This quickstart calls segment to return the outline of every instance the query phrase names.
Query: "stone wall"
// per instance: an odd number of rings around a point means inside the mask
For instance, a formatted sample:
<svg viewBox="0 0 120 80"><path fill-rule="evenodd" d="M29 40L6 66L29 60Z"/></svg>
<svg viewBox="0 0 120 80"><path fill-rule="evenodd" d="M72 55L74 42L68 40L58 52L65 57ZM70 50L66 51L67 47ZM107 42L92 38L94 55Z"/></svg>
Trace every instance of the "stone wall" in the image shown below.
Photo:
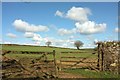
<svg viewBox="0 0 120 80"><path fill-rule="evenodd" d="M106 71L115 72L113 73L118 74L119 73L120 75L120 42L118 42L112 41L114 42L100 42L98 43L99 47L98 48L99 51L97 52L101 55L99 56L100 62L100 67L102 71Z"/></svg>

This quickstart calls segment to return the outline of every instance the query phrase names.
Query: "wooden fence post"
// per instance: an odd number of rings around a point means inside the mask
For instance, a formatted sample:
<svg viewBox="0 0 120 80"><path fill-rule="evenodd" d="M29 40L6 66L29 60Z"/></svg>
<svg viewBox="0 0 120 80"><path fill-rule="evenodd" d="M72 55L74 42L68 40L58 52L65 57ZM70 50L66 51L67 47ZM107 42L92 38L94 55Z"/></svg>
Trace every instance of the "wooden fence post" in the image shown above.
<svg viewBox="0 0 120 80"><path fill-rule="evenodd" d="M44 55L45 53L45 58L46 70L48 73L48 64L47 53L45 51Z"/></svg>
<svg viewBox="0 0 120 80"><path fill-rule="evenodd" d="M103 49L100 50L102 50L101 53L102 51L101 56L102 59L101 64L101 69L103 72L104 68L104 53ZM102 45L102 48L104 47L103 43Z"/></svg>
<svg viewBox="0 0 120 80"><path fill-rule="evenodd" d="M118 75L120 75L120 53L118 53Z"/></svg>
<svg viewBox="0 0 120 80"><path fill-rule="evenodd" d="M60 60L59 71L61 71L62 66L61 59L61 55L62 53L60 51L60 58L59 62Z"/></svg>
<svg viewBox="0 0 120 80"><path fill-rule="evenodd" d="M100 44L98 42L98 60L97 65L99 71L100 69Z"/></svg>
<svg viewBox="0 0 120 80"><path fill-rule="evenodd" d="M56 78L58 76L58 72L56 60L55 50L53 50L54 61L55 67L55 72Z"/></svg>

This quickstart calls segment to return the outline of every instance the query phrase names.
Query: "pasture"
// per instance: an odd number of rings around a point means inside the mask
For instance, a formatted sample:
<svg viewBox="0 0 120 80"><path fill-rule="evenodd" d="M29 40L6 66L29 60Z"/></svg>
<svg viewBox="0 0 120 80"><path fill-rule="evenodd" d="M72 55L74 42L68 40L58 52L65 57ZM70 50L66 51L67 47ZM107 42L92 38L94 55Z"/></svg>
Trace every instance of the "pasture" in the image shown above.
<svg viewBox="0 0 120 80"><path fill-rule="evenodd" d="M79 50L75 49L64 48L54 47L38 46L29 46L19 45L21 46L17 45L10 46L8 45L2 45L2 50L5 51L3 50L17 51L24 51L31 52L29 51L34 52L50 52L54 50L55 50L57 55L56 56L56 57L59 61L60 56L60 52L79 52L82 54L69 54L69 56L72 56L73 55L75 56L86 57L88 56L93 52L95 51L92 49L83 49ZM26 57L31 58L29 57L36 58L40 56L40 54L17 54L11 53L13 54L7 54L6 56L13 58L18 57L19 58ZM91 57L98 57L96 55L92 56L94 55L90 56ZM63 54L61 55L68 56L68 54L67 54Z"/></svg>
<svg viewBox="0 0 120 80"><path fill-rule="evenodd" d="M35 60L34 61L42 56L42 54L30 54L31 51L32 52L53 52L51 51L55 50L55 58L58 66L59 68L61 57L61 56L64 57L73 57L71 56L77 57L88 58L93 61L95 58L97 63L97 51L96 51L93 49L79 49L81 50L74 49L64 48L54 47L38 46L33 46L17 45L2 45L2 51L9 50L7 51L11 51L10 53L3 55L6 57L10 59L21 60L22 64L24 64L24 66L28 68L28 66L30 70L31 68L29 67L31 63L31 61ZM91 69L88 67L87 66L85 67L81 65L80 64L80 68L67 69L63 68L62 71L58 71L58 78L102 78L100 77L105 78L117 78L120 76L107 72L100 72L93 69ZM47 60L52 60L54 58L51 53L50 55L47 55ZM80 54L73 54L75 53L70 54L62 53L61 55L61 52L77 52ZM29 54L21 54L21 51L27 51ZM9 76L9 78L13 78L16 76ZM17 51L17 53L12 53L12 51ZM71 60L79 60L75 58L75 59L72 58ZM7 69L6 69L4 70L3 71L3 72L7 72ZM67 60L67 58L63 59L66 60ZM14 70L14 68L11 69ZM66 75L68 76L65 76Z"/></svg>

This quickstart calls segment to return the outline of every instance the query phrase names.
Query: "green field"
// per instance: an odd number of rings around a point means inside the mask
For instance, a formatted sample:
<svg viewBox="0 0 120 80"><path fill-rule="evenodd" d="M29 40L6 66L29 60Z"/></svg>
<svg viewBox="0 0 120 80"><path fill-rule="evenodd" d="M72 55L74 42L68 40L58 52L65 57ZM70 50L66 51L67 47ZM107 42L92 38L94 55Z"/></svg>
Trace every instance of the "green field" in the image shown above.
<svg viewBox="0 0 120 80"><path fill-rule="evenodd" d="M94 52L96 52L92 49L83 49L79 50L75 49L64 48L54 47L38 46L26 46L20 45L22 46L17 45L11 46L6 45L2 45L2 50L18 51L28 51L29 53L29 51L33 52L31 51L36 52L52 52L54 49L56 53L56 58L59 59L61 55L59 54L62 52L80 52L80 54L69 54L69 56L73 56L74 55L75 56L86 57L90 56L88 57L97 57L97 54L93 55L90 55ZM37 58L42 55L38 54L8 54L5 56L12 57L16 57L20 58L25 57L33 58ZM62 54L62 56L68 56L68 54Z"/></svg>
<svg viewBox="0 0 120 80"><path fill-rule="evenodd" d="M60 56L73 56L86 57L84 58L88 57L92 59L93 58L97 58L97 53L94 49L83 49L79 50L75 49L64 48L54 47L38 46L29 46L19 45L21 46L17 45L10 45L12 46L8 45L2 45L2 50L18 51L22 51L35 52L52 52L54 49L56 53L56 59L59 60L60 58ZM102 75L102 78L118 78L118 77L117 75L113 75L112 73L101 72L103 73L99 72L94 72L90 70L86 71L84 70L86 69L66 69L65 72L75 74L79 74L88 78L101 78ZM40 57L42 55L40 54L22 54L16 53L18 54L14 53L11 53L4 55L9 58L20 59L24 59L22 60L26 63L29 62L30 59L36 59ZM59 54L62 52L81 52L78 54L74 54L74 53L72 54L68 54L70 55L63 53L64 54ZM50 58L48 59L53 59L53 56L51 55L47 56ZM96 53L96 54L92 54L92 53Z"/></svg>
<svg viewBox="0 0 120 80"><path fill-rule="evenodd" d="M2 50L6 50L15 51L29 51L42 52L50 52L54 50L56 50L56 52L61 52L68 51L72 51L85 52L89 53L95 51L92 49L81 49L81 50L66 48L54 47L50 46L52 47L40 46L31 46L17 45L10 45L12 46L8 45L2 45Z"/></svg>

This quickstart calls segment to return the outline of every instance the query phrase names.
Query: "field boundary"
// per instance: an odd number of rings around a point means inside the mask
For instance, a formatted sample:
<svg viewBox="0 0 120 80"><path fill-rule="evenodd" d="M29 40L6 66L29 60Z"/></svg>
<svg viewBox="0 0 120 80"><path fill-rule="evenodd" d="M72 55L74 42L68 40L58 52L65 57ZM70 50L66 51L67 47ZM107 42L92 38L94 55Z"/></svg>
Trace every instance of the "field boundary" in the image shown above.
<svg viewBox="0 0 120 80"><path fill-rule="evenodd" d="M25 51L20 51L22 52L18 51L14 51L12 52L13 51L6 51L8 50L2 52L3 59L2 63L3 61L3 64L9 64L9 66L17 66L16 65L16 64L11 64L11 61L15 61L15 63L17 63L18 66L19 64L23 70L26 71L32 75L32 71L34 74L34 76L38 77L42 77L42 75L48 77L52 76L53 77L55 78L58 77L58 72L57 68L58 70L56 60L56 53L54 49L52 52L36 52L38 53L34 52L37 54L41 54L41 56L40 57L36 59L32 59L29 65L28 66L24 66L28 63L24 64L26 63L23 64L24 59L17 60L15 59L10 58L10 59L5 56L7 54L12 54L14 52L14 54L16 52L17 55L18 53L29 54ZM52 55L53 56L52 60L48 60L48 55ZM30 70L25 67L30 67L31 69ZM8 73L3 73L6 75L2 75L4 76L8 75L7 74ZM3 66L3 68L6 67L7 69L8 66ZM28 52L33 54L35 53L33 52ZM21 69L20 74L22 71ZM13 73L14 75L15 73L16 72ZM12 74L12 73L10 74L11 76ZM33 68L33 72L32 70ZM40 73L42 74L39 74Z"/></svg>
<svg viewBox="0 0 120 80"><path fill-rule="evenodd" d="M96 57L95 59L96 61L89 61L90 57L94 55L95 53L94 52L89 55L90 56L84 57L76 56L72 55L74 56L69 56L69 54L76 54L81 54L81 52L62 52L60 53L61 57L60 55L60 60L59 71L62 71L62 69L67 68L78 68L82 67L80 68L84 67L89 67L89 68L97 70L96 68L97 64L97 62ZM62 56L62 54L68 54L67 56ZM71 59L72 59L72 60L71 61ZM74 60L75 59L77 60ZM64 63L65 63L65 64L64 65ZM84 65L86 66L83 66ZM90 66L88 66L88 65L89 65ZM93 67L93 65L94 65L94 66Z"/></svg>
<svg viewBox="0 0 120 80"><path fill-rule="evenodd" d="M119 42L115 41L111 41L113 42L99 42L97 43L98 47L98 66L100 71L109 71L114 73L115 74L120 74L120 42L118 41Z"/></svg>

